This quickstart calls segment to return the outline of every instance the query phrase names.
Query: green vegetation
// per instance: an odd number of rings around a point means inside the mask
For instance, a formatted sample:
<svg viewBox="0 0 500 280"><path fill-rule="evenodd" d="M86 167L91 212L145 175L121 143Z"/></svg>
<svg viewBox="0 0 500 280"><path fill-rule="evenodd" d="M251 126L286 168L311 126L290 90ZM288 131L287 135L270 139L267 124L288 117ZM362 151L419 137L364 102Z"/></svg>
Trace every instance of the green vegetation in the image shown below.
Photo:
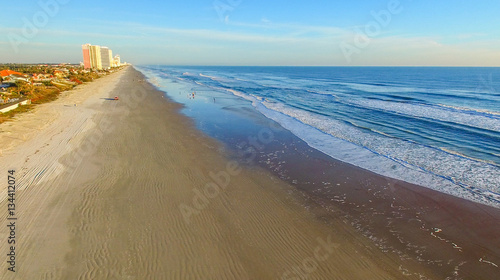
<svg viewBox="0 0 500 280"><path fill-rule="evenodd" d="M22 105L24 106L19 106L19 107L15 109L5 113L0 113L0 123L10 120L17 114L27 112L33 109L34 105Z"/></svg>
<svg viewBox="0 0 500 280"><path fill-rule="evenodd" d="M113 69L112 71L106 70L99 71L82 69L83 67L75 65L38 65L16 64L0 64L0 71L5 70L12 70L23 74L27 78L28 82L7 77L0 78L0 82L7 82L11 86L0 92L0 99L6 102L11 99L18 98L26 98L31 99L33 105L24 105L6 113L0 113L0 123L11 119L17 114L31 110L36 104L40 104L52 101L57 99L61 92L71 89L80 84L90 82L100 77L124 68L122 67Z"/></svg>

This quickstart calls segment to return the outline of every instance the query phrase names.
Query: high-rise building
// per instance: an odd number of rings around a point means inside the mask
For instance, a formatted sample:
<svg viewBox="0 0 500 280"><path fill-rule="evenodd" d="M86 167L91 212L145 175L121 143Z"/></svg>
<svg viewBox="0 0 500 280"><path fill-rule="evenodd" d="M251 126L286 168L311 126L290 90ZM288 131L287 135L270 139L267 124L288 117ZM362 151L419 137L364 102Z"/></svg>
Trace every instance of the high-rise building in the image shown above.
<svg viewBox="0 0 500 280"><path fill-rule="evenodd" d="M91 45L90 47L89 45L90 55L91 68L99 70L102 70L101 47L100 49L100 46L95 45Z"/></svg>
<svg viewBox="0 0 500 280"><path fill-rule="evenodd" d="M90 69L91 67L90 56L90 52L89 47L90 49L90 44L84 44L83 46L82 44L83 59L84 69Z"/></svg>
<svg viewBox="0 0 500 280"><path fill-rule="evenodd" d="M115 55L114 59L114 63L115 67L117 67L121 66L121 62L120 55Z"/></svg>
<svg viewBox="0 0 500 280"><path fill-rule="evenodd" d="M107 69L111 67L112 67L113 61L112 52L108 47L104 47L104 46L100 48L101 58L102 69Z"/></svg>
<svg viewBox="0 0 500 280"><path fill-rule="evenodd" d="M108 47L88 44L82 45L83 58L84 60L83 65L85 69L95 69L97 70L108 69L112 67L116 67L121 66L119 54L114 57L112 51Z"/></svg>
<svg viewBox="0 0 500 280"><path fill-rule="evenodd" d="M113 50L109 49L109 61L110 67L114 67L113 64L113 60L112 51Z"/></svg>

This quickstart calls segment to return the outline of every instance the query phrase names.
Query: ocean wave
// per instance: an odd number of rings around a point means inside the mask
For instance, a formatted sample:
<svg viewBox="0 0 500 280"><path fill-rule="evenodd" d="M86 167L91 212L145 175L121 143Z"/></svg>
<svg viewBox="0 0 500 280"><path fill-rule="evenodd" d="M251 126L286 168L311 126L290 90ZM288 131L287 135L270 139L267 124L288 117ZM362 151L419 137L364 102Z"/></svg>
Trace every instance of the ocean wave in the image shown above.
<svg viewBox="0 0 500 280"><path fill-rule="evenodd" d="M420 89L408 87L401 87L386 85L365 84L361 83L338 83L339 85L343 85L355 90L374 93L405 93L416 92L420 91Z"/></svg>
<svg viewBox="0 0 500 280"><path fill-rule="evenodd" d="M437 177L476 194L486 192L500 194L500 169L496 166L447 152L438 148L429 147L395 138L375 136L339 121L290 107L279 103L263 102L261 106L314 128L323 133L355 145L360 150L367 150L375 155L369 156L365 154L362 159L351 147L349 154L342 154L339 159L382 175L429 187L443 192L442 186L429 179L427 184L422 184L422 175ZM336 152L332 153L330 148L324 148L325 144L313 139L313 134L306 135L299 130L293 129L298 136L321 147L322 150L327 150L329 155L334 156ZM406 175L406 171L395 169L394 162L413 171ZM381 158L374 156L384 157L392 161L392 164L387 162L383 165L379 164ZM276 121L283 123L283 118L275 117ZM482 202L489 201L488 197L484 197ZM453 191L447 190L448 194ZM500 200L495 203L500 203Z"/></svg>
<svg viewBox="0 0 500 280"><path fill-rule="evenodd" d="M493 163L473 158L440 145L440 134L431 134L420 135L421 143L411 141L411 137L398 138L379 130L380 118L386 117L388 112L403 120L426 119L425 125L417 129L432 129L445 124L459 132L482 133L495 137L500 130L500 113L491 110L467 108L442 104L436 101L455 95L462 95L458 98L478 97L468 90L459 91L414 87L402 87L381 83L350 83L326 82L319 86L311 82L281 77L277 78L253 74L245 74L229 77L223 72L219 75L206 74L186 75L179 72L171 76L180 80L183 76L186 83L197 83L197 77L207 78L205 86L218 91L224 91L249 101L258 111L282 125L314 148L334 158L374 172L381 175L401 180L474 201L500 208L500 167ZM351 122L338 120L325 112L337 109L344 111L335 114L345 114L348 118L352 109L374 115L376 119L368 119L357 124L355 117ZM403 133L409 126L383 122L383 125L392 125ZM485 159L488 147L494 147L490 150L495 153L496 145L488 142L488 146L483 146ZM398 100L402 97L412 97L414 93L419 99ZM411 133L424 132L419 130L405 131ZM332 98L316 96L312 94L331 96ZM215 80L219 83L212 83L207 79ZM388 102L383 98L394 99Z"/></svg>
<svg viewBox="0 0 500 280"><path fill-rule="evenodd" d="M484 114L494 116L494 117L499 119L500 121L500 112L483 109L475 109L457 106L454 106L442 104L436 104L436 106L440 106L441 107L454 109L460 111L476 113Z"/></svg>
<svg viewBox="0 0 500 280"><path fill-rule="evenodd" d="M498 118L494 115L488 116L488 113L470 109L465 110L461 109L453 108L455 110L449 110L448 108L429 105L396 102L390 101L384 101L356 99L351 99L344 103L356 105L361 107L382 110L396 113L408 116L427 118L470 126L493 131L500 132L500 118ZM482 113L480 115L476 113Z"/></svg>
<svg viewBox="0 0 500 280"><path fill-rule="evenodd" d="M202 73L200 73L199 76L211 79L212 80L217 81L219 78L218 77L206 75Z"/></svg>

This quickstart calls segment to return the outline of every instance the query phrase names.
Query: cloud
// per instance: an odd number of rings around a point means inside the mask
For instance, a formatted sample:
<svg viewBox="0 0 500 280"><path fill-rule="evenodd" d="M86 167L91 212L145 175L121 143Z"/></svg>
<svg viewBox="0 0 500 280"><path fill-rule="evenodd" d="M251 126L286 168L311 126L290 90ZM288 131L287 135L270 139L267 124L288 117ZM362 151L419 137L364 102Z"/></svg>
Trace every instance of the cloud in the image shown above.
<svg viewBox="0 0 500 280"><path fill-rule="evenodd" d="M272 22L270 20L266 18L262 18L261 21L263 24L269 24Z"/></svg>
<svg viewBox="0 0 500 280"><path fill-rule="evenodd" d="M463 34L459 34L452 37L454 37L461 40L470 39L481 37L485 37L488 35L484 33L465 33Z"/></svg>
<svg viewBox="0 0 500 280"><path fill-rule="evenodd" d="M405 66L498 66L500 59L500 42L488 41L479 41L471 43L451 44L442 43L439 38L427 37L412 37L392 36L372 39L367 47L360 49L360 52L353 55L351 65L382 65Z"/></svg>
<svg viewBox="0 0 500 280"><path fill-rule="evenodd" d="M346 34L350 32L348 29L336 27L326 26L316 26L299 24L291 23L276 23L266 18L263 18L260 23L231 22L228 24L231 26L255 30L255 32L259 32L272 31L280 32L284 34L298 34L298 35L311 33L320 34L324 36L337 37Z"/></svg>
<svg viewBox="0 0 500 280"><path fill-rule="evenodd" d="M79 46L84 43L107 45L120 54L136 59L135 63L149 62L153 57L165 63L175 61L175 64L196 64L196 59L204 64L263 65L479 65L495 66L499 64L500 41L491 39L481 34L461 34L456 37L473 38L465 41L449 42L439 37L398 36L382 32L369 40L368 44L359 49L352 57L352 61L347 61L339 46L343 43L355 45L356 36L359 36L353 28L303 25L290 23L276 23L264 18L257 23L230 22L225 26L225 30L212 28L182 28L160 27L131 22L108 23L106 32L94 32L78 31L77 26L72 29L40 29L39 34L24 44L23 51L38 54L41 46L53 46L55 54L57 48L66 49L75 48L73 61L81 61ZM0 28L1 34L16 33L21 34L22 30L14 28ZM6 61L10 58L8 49L0 55L0 60ZM88 26L85 30L99 30L100 22L96 22L94 26ZM0 40L5 46L8 39ZM148 52L147 56L139 52Z"/></svg>

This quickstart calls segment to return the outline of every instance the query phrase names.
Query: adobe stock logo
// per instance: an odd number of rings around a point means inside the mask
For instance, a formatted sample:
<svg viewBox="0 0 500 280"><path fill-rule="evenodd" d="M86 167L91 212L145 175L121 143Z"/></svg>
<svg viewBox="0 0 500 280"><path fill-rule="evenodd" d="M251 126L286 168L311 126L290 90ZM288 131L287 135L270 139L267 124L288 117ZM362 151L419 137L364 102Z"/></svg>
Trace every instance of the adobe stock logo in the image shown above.
<svg viewBox="0 0 500 280"><path fill-rule="evenodd" d="M243 1L241 0L217 0L213 2L213 4L214 8L218 15L220 21L226 23L230 22L229 21L229 13L235 10Z"/></svg>
<svg viewBox="0 0 500 280"><path fill-rule="evenodd" d="M493 95L496 95L497 93L493 85L494 85L493 79L493 75L491 72L490 74L486 76L486 79L483 75L479 76L479 81L480 83L476 88L475 92L478 93L486 92Z"/></svg>
<svg viewBox="0 0 500 280"><path fill-rule="evenodd" d="M286 271L281 275L281 280L296 280L307 279L312 274L318 270L323 262L330 258L340 246L340 244L332 242L331 234L326 239L318 238L316 240L318 245L311 253L310 257L303 259L302 262Z"/></svg>
<svg viewBox="0 0 500 280"><path fill-rule="evenodd" d="M372 10L370 13L373 20L364 25L363 28L357 27L354 28L355 34L351 42L344 41L340 44L340 48L344 56L348 63L351 63L353 54L360 54L362 49L367 48L370 44L372 39L378 37L387 26L391 23L393 16L401 13L404 9L399 0L390 0L387 5L386 9L381 10L377 12Z"/></svg>
<svg viewBox="0 0 500 280"><path fill-rule="evenodd" d="M37 4L41 9L36 12L32 15L31 19L24 17L22 19L23 25L20 33L9 32L8 39L15 53L19 53L19 47L21 44L29 42L29 40L34 38L38 34L40 29L45 27L48 23L50 18L54 17L58 14L60 10L60 6L67 4L70 0L40 0Z"/></svg>

